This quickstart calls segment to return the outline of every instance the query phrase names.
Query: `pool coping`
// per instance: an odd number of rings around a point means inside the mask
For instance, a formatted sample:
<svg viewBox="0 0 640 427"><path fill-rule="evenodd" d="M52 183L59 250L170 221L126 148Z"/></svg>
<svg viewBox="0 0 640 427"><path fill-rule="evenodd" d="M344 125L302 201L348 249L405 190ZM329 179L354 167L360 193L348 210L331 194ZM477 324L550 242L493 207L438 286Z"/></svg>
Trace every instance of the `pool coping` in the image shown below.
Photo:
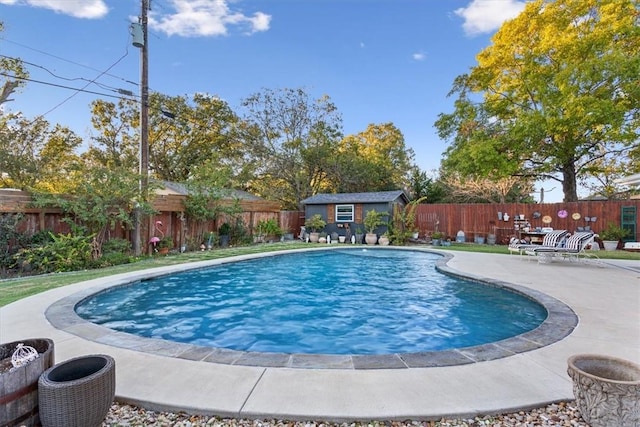
<svg viewBox="0 0 640 427"><path fill-rule="evenodd" d="M227 263L312 250L350 249L349 247L333 246L309 249L305 248L231 257L158 268L114 276L109 280L99 280L99 284L59 299L46 308L45 317L53 327L95 343L157 355L193 361L199 361L220 364L272 368L365 370L370 369L402 369L457 366L499 359L542 348L559 341L571 334L578 324L578 316L568 305L544 293L526 287L477 275L465 274L446 265L453 255L417 247L365 247L372 250L406 250L432 253L441 256L436 262L436 269L444 273L489 285L510 290L530 298L543 306L548 314L546 319L536 328L528 332L503 340L481 345L450 350L374 355L290 354L241 351L181 343L151 338L146 338L113 330L87 321L75 313L75 307L89 296L112 287L183 271L206 268Z"/></svg>

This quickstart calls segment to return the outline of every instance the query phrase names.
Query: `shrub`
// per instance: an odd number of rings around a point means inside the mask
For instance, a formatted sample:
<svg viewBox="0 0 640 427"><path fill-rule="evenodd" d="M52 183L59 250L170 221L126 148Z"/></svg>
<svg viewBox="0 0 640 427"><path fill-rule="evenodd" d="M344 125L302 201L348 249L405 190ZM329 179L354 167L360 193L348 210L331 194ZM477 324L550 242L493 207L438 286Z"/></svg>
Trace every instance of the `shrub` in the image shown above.
<svg viewBox="0 0 640 427"><path fill-rule="evenodd" d="M127 239L114 238L105 242L102 247L102 256L91 264L92 267L97 268L131 263L135 261L135 257L132 256L131 251L131 244Z"/></svg>
<svg viewBox="0 0 640 427"><path fill-rule="evenodd" d="M280 228L276 219L272 218L267 220L262 220L257 223L256 228L257 233L261 236L276 235L274 236L280 237L283 233L282 229Z"/></svg>
<svg viewBox="0 0 640 427"><path fill-rule="evenodd" d="M70 234L62 234L55 236L51 234L52 241L39 246L36 246L22 250L16 254L16 263L24 270L40 273L65 272L85 269L92 266L92 236L74 236Z"/></svg>

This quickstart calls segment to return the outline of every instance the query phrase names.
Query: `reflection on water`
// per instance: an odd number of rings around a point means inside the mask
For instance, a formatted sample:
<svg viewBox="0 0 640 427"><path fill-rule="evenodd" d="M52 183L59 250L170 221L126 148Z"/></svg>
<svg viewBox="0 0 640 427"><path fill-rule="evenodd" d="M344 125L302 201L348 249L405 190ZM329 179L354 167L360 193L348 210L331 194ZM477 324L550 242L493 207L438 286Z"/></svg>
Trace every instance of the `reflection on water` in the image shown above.
<svg viewBox="0 0 640 427"><path fill-rule="evenodd" d="M385 354L460 348L504 339L533 329L545 319L546 313L542 306L518 294L441 274L434 269L439 255L415 251L347 249L282 255L220 265L208 269L185 272L109 290L87 300L76 310L81 317L113 329L142 336L245 351L330 354Z"/></svg>

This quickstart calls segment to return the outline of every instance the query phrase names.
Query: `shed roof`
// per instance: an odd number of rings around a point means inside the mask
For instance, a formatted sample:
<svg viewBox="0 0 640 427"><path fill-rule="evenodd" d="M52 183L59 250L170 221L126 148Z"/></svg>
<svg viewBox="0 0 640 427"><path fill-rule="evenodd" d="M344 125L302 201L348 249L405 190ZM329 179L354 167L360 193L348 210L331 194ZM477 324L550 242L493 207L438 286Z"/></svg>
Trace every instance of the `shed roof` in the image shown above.
<svg viewBox="0 0 640 427"><path fill-rule="evenodd" d="M191 193L185 184L180 183L168 181L159 181L162 187L156 191L156 194L164 194L187 195ZM251 194L245 191L233 189L228 189L228 196L224 199L232 199L247 200L258 201L263 199L257 196Z"/></svg>
<svg viewBox="0 0 640 427"><path fill-rule="evenodd" d="M407 196L403 190L394 190L392 191L369 192L355 193L345 193L331 194L327 193L321 194L317 194L301 201L301 204L306 205L333 204L340 203L387 203L395 201L400 198L407 204L409 201Z"/></svg>

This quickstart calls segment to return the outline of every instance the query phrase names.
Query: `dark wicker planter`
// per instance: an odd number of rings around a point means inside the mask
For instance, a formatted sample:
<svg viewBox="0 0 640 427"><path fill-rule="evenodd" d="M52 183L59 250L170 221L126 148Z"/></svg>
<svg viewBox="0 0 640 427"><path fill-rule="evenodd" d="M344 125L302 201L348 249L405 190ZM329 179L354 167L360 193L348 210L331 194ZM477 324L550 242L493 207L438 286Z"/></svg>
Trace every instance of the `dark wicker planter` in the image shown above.
<svg viewBox="0 0 640 427"><path fill-rule="evenodd" d="M89 355L68 360L53 367L42 374L38 383L40 418L43 427L92 427L99 426L107 414L115 396L115 360L109 355Z"/></svg>
<svg viewBox="0 0 640 427"><path fill-rule="evenodd" d="M14 368L7 372L0 373L0 426L23 426L30 427L40 425L38 409L38 380L41 374L54 365L54 342L50 339L28 339L0 345L0 360L11 358L19 343L32 347L40 354L38 358L22 366Z"/></svg>

